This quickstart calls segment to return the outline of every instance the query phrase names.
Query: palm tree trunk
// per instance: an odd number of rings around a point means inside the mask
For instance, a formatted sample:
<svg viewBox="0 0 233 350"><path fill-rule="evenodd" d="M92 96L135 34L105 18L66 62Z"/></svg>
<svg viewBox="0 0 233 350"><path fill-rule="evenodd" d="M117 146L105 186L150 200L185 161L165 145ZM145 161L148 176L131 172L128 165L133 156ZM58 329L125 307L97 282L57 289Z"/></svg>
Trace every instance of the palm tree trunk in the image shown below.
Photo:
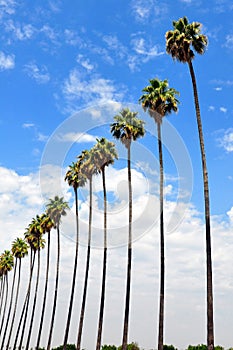
<svg viewBox="0 0 233 350"><path fill-rule="evenodd" d="M83 325L85 310L86 299L88 282L88 278L90 261L91 240L91 235L92 215L92 176L89 180L89 192L90 197L89 210L89 224L88 243L87 253L86 264L86 268L84 286L82 302L80 316L78 333L77 346L77 350L81 350L81 342Z"/></svg>
<svg viewBox="0 0 233 350"><path fill-rule="evenodd" d="M6 310L8 298L8 271L5 276L6 291L5 296L4 307L2 316L2 320L0 330L0 335L1 335L3 327L4 321Z"/></svg>
<svg viewBox="0 0 233 350"><path fill-rule="evenodd" d="M19 258L18 273L18 280L16 293L15 300L14 308L12 317L11 324L9 332L8 339L6 347L6 349L8 349L10 345L11 337L14 324L16 314L18 298L19 294L20 283L21 275L21 258Z"/></svg>
<svg viewBox="0 0 233 350"><path fill-rule="evenodd" d="M47 257L46 272L45 283L44 292L42 309L40 322L38 334L37 341L36 350L38 350L40 345L40 341L42 332L43 324L44 319L46 302L47 298L48 282L49 273L50 261L50 230L48 233L47 252Z"/></svg>
<svg viewBox="0 0 233 350"><path fill-rule="evenodd" d="M202 127L201 117L198 96L196 81L192 61L188 62L191 77L192 81L196 114L201 152L203 177L204 189L205 214L206 232L206 258L207 280L207 342L208 350L214 350L214 331L213 308L213 293L212 270L211 243L210 217L209 191L208 176L204 143L204 139Z"/></svg>
<svg viewBox="0 0 233 350"><path fill-rule="evenodd" d="M132 193L131 172L131 160L130 147L131 147L129 144L128 149L128 181L129 203L129 223L128 244L128 254L127 275L126 294L125 307L124 326L123 331L122 350L127 350L128 331L129 321L129 316L130 298L131 276L132 253Z"/></svg>
<svg viewBox="0 0 233 350"><path fill-rule="evenodd" d="M2 310L4 297L5 291L5 277L3 274L2 278L1 287L1 298L0 313L0 320L2 316Z"/></svg>
<svg viewBox="0 0 233 350"><path fill-rule="evenodd" d="M97 339L96 350L100 350L101 344L102 333L103 321L104 310L105 296L106 276L107 258L107 197L106 192L105 173L105 169L103 166L102 173L103 192L104 196L104 247L103 264L102 285L101 300L100 305L99 322Z"/></svg>
<svg viewBox="0 0 233 350"><path fill-rule="evenodd" d="M53 308L52 312L52 316L50 326L49 336L48 341L47 350L50 350L52 341L52 337L54 325L55 315L56 311L57 299L58 290L59 274L60 255L60 232L59 225L58 223L57 230L57 265L56 278L54 294Z"/></svg>
<svg viewBox="0 0 233 350"><path fill-rule="evenodd" d="M38 261L37 276L35 289L34 296L33 304L32 309L30 324L29 329L26 346L26 348L24 349L28 350L29 348L32 331L33 324L35 312L37 299L38 289L39 282L40 270L40 249L38 244L38 249L37 253L38 257Z"/></svg>
<svg viewBox="0 0 233 350"><path fill-rule="evenodd" d="M9 321L11 313L13 301L14 290L15 284L15 280L17 268L17 258L16 261L14 268L14 272L12 284L11 294L10 298L10 302L8 312L7 318L4 331L3 338L1 346L1 350L5 349L4 348L4 345L7 331L9 323Z"/></svg>
<svg viewBox="0 0 233 350"><path fill-rule="evenodd" d="M72 311L74 296L75 286L77 270L78 253L79 241L79 225L78 206L78 190L75 186L74 188L75 198L76 218L76 242L75 259L74 264L73 275L71 291L69 307L68 315L67 320L66 328L65 333L63 346L63 350L66 350L69 332L71 319Z"/></svg>
<svg viewBox="0 0 233 350"><path fill-rule="evenodd" d="M157 122L158 142L159 155L160 171L160 289L159 312L159 318L158 341L158 350L163 350L163 346L164 324L164 295L165 275L165 269L164 246L164 225L163 206L164 196L163 191L164 181L163 158L162 148L161 129L161 122L159 121Z"/></svg>
<svg viewBox="0 0 233 350"><path fill-rule="evenodd" d="M24 317L23 327L20 341L19 348L20 349L21 349L23 340L23 338L26 326L27 316L29 303L31 287L32 278L34 265L35 259L35 252L31 250L31 257L30 270L30 274L29 278L28 287L24 302L23 309L22 309L20 318L18 326L16 333L15 341L14 343L13 350L16 350L17 342L19 335L20 329L22 324L23 318Z"/></svg>

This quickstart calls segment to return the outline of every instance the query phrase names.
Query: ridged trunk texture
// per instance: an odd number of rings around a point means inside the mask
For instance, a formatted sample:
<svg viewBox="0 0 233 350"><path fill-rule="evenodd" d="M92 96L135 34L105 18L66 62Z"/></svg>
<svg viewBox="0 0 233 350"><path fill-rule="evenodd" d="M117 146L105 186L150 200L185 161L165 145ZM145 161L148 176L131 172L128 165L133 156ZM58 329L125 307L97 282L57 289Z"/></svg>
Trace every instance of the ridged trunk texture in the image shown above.
<svg viewBox="0 0 233 350"><path fill-rule="evenodd" d="M107 195L106 190L105 173L105 169L103 166L102 173L103 192L104 198L104 246L103 265L102 280L101 299L100 306L99 319L98 330L97 339L96 350L100 350L101 346L102 331L103 325L104 306L105 300L105 294L106 278L107 258Z"/></svg>
<svg viewBox="0 0 233 350"><path fill-rule="evenodd" d="M129 319L130 299L131 279L131 275L132 253L132 193L131 172L131 156L130 149L131 151L131 146L130 143L127 149L128 151L128 182L129 204L129 221L128 242L128 249L127 270L127 276L126 289L125 310L124 320L123 333L122 346L122 350L127 350L128 333L129 323Z"/></svg>
<svg viewBox="0 0 233 350"><path fill-rule="evenodd" d="M191 61L188 62L191 77L192 81L196 114L201 152L203 177L204 189L205 214L206 232L206 260L207 282L207 342L208 350L214 350L214 330L213 307L213 293L212 270L211 243L210 215L209 192L208 176L205 151L204 140L200 111L198 96L196 81L193 66Z"/></svg>
<svg viewBox="0 0 233 350"><path fill-rule="evenodd" d="M81 342L83 326L85 310L87 291L88 283L88 279L90 260L91 240L91 235L92 215L92 178L90 178L89 183L89 192L90 197L89 212L89 224L88 243L86 265L85 277L83 295L81 309L79 324L78 334L77 345L77 350L81 350Z"/></svg>

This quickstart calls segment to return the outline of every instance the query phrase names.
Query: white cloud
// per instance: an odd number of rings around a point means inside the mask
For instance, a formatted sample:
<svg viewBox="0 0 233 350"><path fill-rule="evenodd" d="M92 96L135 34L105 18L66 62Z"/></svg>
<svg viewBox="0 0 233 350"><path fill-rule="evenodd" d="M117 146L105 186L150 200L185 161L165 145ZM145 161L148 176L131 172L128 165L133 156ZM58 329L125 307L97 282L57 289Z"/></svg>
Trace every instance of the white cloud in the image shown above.
<svg viewBox="0 0 233 350"><path fill-rule="evenodd" d="M220 107L220 111L224 113L226 113L227 112L227 108L225 107Z"/></svg>
<svg viewBox="0 0 233 350"><path fill-rule="evenodd" d="M141 38L136 38L132 39L131 43L135 52L140 55L142 55L144 56L146 61L157 56L163 55L164 53L163 51L159 51L158 47L156 45L150 46L150 42L148 45L148 43L144 38L140 37Z"/></svg>
<svg viewBox="0 0 233 350"><path fill-rule="evenodd" d="M222 87L217 87L213 89L216 91L222 91Z"/></svg>
<svg viewBox="0 0 233 350"><path fill-rule="evenodd" d="M35 127L35 124L31 123L25 123L21 126L24 128L31 128Z"/></svg>
<svg viewBox="0 0 233 350"><path fill-rule="evenodd" d="M213 106L209 106L208 109L210 111L214 111L215 109L215 107Z"/></svg>
<svg viewBox="0 0 233 350"><path fill-rule="evenodd" d="M231 128L227 130L226 130L223 135L221 139L217 140L220 142L220 146L224 148L227 152L233 152L233 129Z"/></svg>
<svg viewBox="0 0 233 350"><path fill-rule="evenodd" d="M131 2L132 10L136 20L140 22L145 22L149 20L154 21L159 18L161 19L161 17L167 13L167 5L164 3L160 2L156 0L132 0Z"/></svg>
<svg viewBox="0 0 233 350"><path fill-rule="evenodd" d="M6 22L5 27L8 32L13 32L16 38L21 41L29 39L32 37L35 31L35 28L30 24L22 25L18 23L15 23L11 20L10 20Z"/></svg>
<svg viewBox="0 0 233 350"><path fill-rule="evenodd" d="M98 102L102 103L111 100L120 100L122 96L122 93L119 93L111 80L103 78L98 76L94 77L92 76L87 80L82 79L81 74L76 70L70 71L69 78L65 82L63 90L65 96L69 99L79 99L83 101L88 104Z"/></svg>
<svg viewBox="0 0 233 350"><path fill-rule="evenodd" d="M45 66L38 67L36 63L32 62L25 65L25 71L28 75L30 77L36 81L37 83L42 84L48 83L50 80L50 76L48 72L47 67Z"/></svg>
<svg viewBox="0 0 233 350"><path fill-rule="evenodd" d="M232 49L233 47L233 35L232 34L228 34L226 37L225 46L230 49Z"/></svg>
<svg viewBox="0 0 233 350"><path fill-rule="evenodd" d="M205 343L206 305L205 290L206 282L205 259L205 229L202 216L191 204L186 209L183 221L176 230L168 234L165 230L166 284L165 302L166 306L166 337L180 348L185 348L190 344ZM158 196L147 194L147 185L142 175L133 169L133 190L135 195L133 207L134 217L133 232L136 239L133 246L131 315L132 319L130 337L130 341L136 340L144 348L155 348L155 326L158 314L159 280L159 230L157 216ZM109 250L104 327L103 342L119 344L121 336L127 260L127 227L128 217L127 194L127 169L118 170L109 167L106 182L108 190L113 191L119 202L113 203L109 195L108 231L109 243L118 243L117 248ZM63 186L62 195L69 200L68 187L64 182L64 171L57 166L47 165L43 170L43 183L39 183L37 174L21 176L12 170L0 168L1 183L0 188L0 195L1 250L7 249L16 237L23 234L24 229L35 215L41 213L43 202L40 193L40 189L49 196L59 192L55 185ZM214 286L214 302L216 322L218 326L218 342L227 348L231 346L231 331L233 306L231 302L233 287L231 256L233 240L231 226L217 217L212 219L212 243ZM64 319L67 315L71 281L71 272L74 256L75 218L71 211L63 218L61 228L61 258L60 283L56 323L54 331L57 344L61 343L64 332ZM83 335L83 347L93 349L95 340L90 334L95 334L98 318L100 290L101 286L102 250L92 248L91 255L90 276L88 290L88 302L85 317L86 326ZM80 235L78 279L74 309L73 320L78 319L82 292L83 273L85 264L88 211L88 197L83 188L80 198ZM101 244L103 219L102 197L95 192L93 206L93 228L92 233L93 245ZM49 282L50 291L54 286L56 247L56 235L52 230L51 243L51 266ZM178 209L172 201L166 201L164 212L166 221L176 207L177 214L184 211L182 203ZM27 283L29 257L23 261L22 284ZM75 342L77 327L76 322L71 322L70 342ZM94 190L101 191L101 176L94 180ZM43 268L41 274L40 287L42 292L45 273ZM41 265L46 263L46 249L41 254ZM41 297L43 293L39 295L37 312L40 313ZM52 293L48 293L48 305L52 305ZM21 293L20 302L24 295L25 288ZM232 208L227 215L232 218ZM115 309L113 305L123 305ZM144 232L146 226L148 231Z"/></svg>
<svg viewBox="0 0 233 350"><path fill-rule="evenodd" d="M13 55L6 55L4 52L0 51L0 71L8 70L9 69L13 69L15 66L15 56Z"/></svg>
<svg viewBox="0 0 233 350"><path fill-rule="evenodd" d="M1 18L5 15L11 15L15 13L16 1L14 0L0 0L0 18Z"/></svg>
<svg viewBox="0 0 233 350"><path fill-rule="evenodd" d="M90 134L85 133L81 133L69 132L70 133L62 134L57 135L57 139L62 142L83 143L97 142L96 141L96 137Z"/></svg>
<svg viewBox="0 0 233 350"><path fill-rule="evenodd" d="M229 218L233 225L233 206L227 213L227 214Z"/></svg>
<svg viewBox="0 0 233 350"><path fill-rule="evenodd" d="M91 61L87 58L86 58L81 54L79 54L77 58L77 62L84 68L88 71L92 71L94 69L94 65L89 62Z"/></svg>

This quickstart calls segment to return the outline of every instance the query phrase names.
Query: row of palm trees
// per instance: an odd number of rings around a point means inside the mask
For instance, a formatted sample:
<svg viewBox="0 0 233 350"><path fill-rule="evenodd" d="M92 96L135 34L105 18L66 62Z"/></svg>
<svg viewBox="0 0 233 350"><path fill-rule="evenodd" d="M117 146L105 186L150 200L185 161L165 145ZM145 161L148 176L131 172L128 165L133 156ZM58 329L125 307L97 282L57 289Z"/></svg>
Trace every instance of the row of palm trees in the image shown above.
<svg viewBox="0 0 233 350"><path fill-rule="evenodd" d="M27 253L28 246L30 249L30 269L28 286L17 329L13 349L16 349L17 344L22 347L28 315L32 279L36 256L37 254L37 265L36 282L28 331L26 349L29 349L37 300L37 296L40 273L40 250L45 246L44 233L48 234L46 275L40 323L36 345L36 349L39 348L43 325L46 303L49 273L50 251L50 232L52 228L56 229L57 235L57 267L53 303L47 349L51 347L57 303L57 298L59 282L60 242L60 229L61 217L66 214L69 204L57 196L48 202L45 213L33 219L25 234L25 240L18 239L12 243L12 253L15 258L15 266L10 300L7 314L8 282L7 273L12 269L14 262L10 252L6 251L1 255L0 264L1 283L0 292L0 337L3 333L1 347L9 348L15 318L20 282L21 260ZM107 258L107 195L105 175L105 168L117 159L117 153L114 143L101 137L90 150L84 150L70 166L66 174L65 179L74 190L76 222L76 245L69 305L64 337L63 349L66 349L70 329L75 291L78 260L79 240L79 218L78 189L89 183L89 220L88 239L85 274L79 323L77 335L77 349L81 350L81 343L87 295L89 270L91 250L92 222L92 181L94 175L101 174L102 178L104 205L104 226L103 231L104 239L102 285L97 333L96 350L101 348L102 331L103 327ZM175 60L188 64L192 81L197 123L199 135L203 176L206 229L207 298L207 340L208 350L213 350L214 346L213 301L211 243L209 193L208 177L199 103L195 76L192 61L195 56L194 52L204 54L207 43L207 37L200 32L201 24L197 22L189 23L188 18L184 17L173 23L173 30L166 32L166 50ZM160 169L160 282L159 305L158 338L158 350L163 350L164 324L165 278L164 225L164 175L162 129L162 119L169 114L178 110L178 91L170 87L167 80L156 79L149 80L150 84L143 89L143 93L139 100L143 108L155 121L157 128L158 149ZM122 349L127 350L127 345L130 309L132 246L132 221L133 211L131 173L131 144L145 133L143 121L137 117L137 112L131 111L127 108L123 108L114 118L111 128L112 135L115 139L120 140L125 147L127 152L129 213L128 214L128 249L127 268ZM18 281L14 298L14 293L17 265L18 267Z"/></svg>

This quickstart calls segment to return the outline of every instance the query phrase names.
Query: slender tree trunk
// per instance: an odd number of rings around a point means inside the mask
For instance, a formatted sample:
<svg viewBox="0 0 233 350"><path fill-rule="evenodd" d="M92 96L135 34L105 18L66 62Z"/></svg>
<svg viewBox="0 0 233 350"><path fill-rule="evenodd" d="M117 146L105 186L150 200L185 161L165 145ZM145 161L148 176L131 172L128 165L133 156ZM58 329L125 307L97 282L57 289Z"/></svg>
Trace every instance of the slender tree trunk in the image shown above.
<svg viewBox="0 0 233 350"><path fill-rule="evenodd" d="M4 297L5 291L5 277L3 274L2 278L1 287L1 298L0 313L0 320L2 316L2 310Z"/></svg>
<svg viewBox="0 0 233 350"><path fill-rule="evenodd" d="M88 243L87 253L86 264L86 268L84 286L82 302L81 309L79 324L78 334L77 345L77 350L81 350L81 342L83 325L85 310L87 291L88 283L88 279L90 260L91 240L91 235L92 215L92 176L89 180L90 203L89 204L89 224Z"/></svg>
<svg viewBox="0 0 233 350"><path fill-rule="evenodd" d="M1 346L1 350L5 349L4 348L5 340L8 327L11 313L13 301L13 297L14 293L15 282L17 267L17 258L16 261L14 268L14 272L12 284L11 294L10 298L10 302L9 306L8 313L5 326L2 342Z"/></svg>
<svg viewBox="0 0 233 350"><path fill-rule="evenodd" d="M206 259L207 281L207 342L208 350L214 350L214 330L213 307L213 293L212 270L211 243L210 215L209 192L208 176L204 143L204 139L202 127L201 117L198 96L196 81L192 61L189 61L188 63L193 86L194 99L196 112L196 116L198 128L199 137L201 153L202 163L204 190L205 213L206 233Z"/></svg>
<svg viewBox="0 0 233 350"><path fill-rule="evenodd" d="M44 292L42 309L40 322L38 334L37 341L36 350L38 350L38 349L40 345L40 341L42 332L43 324L44 319L46 302L47 298L48 282L49 273L50 261L50 230L48 233L47 252L47 257L46 272L45 283Z"/></svg>
<svg viewBox="0 0 233 350"><path fill-rule="evenodd" d="M11 338L13 328L16 314L18 298L19 294L20 283L21 275L21 258L19 258L18 273L18 280L16 293L15 300L14 308L12 317L11 324L9 332L8 339L6 347L6 349L9 349Z"/></svg>
<svg viewBox="0 0 233 350"><path fill-rule="evenodd" d="M128 333L129 321L130 296L131 279L131 275L132 253L132 193L131 172L131 160L130 147L131 147L129 144L128 149L128 181L129 203L129 224L128 245L128 254L127 275L126 294L125 307L124 326L123 331L122 350L127 350Z"/></svg>
<svg viewBox="0 0 233 350"><path fill-rule="evenodd" d="M52 312L52 316L50 326L49 336L48 341L47 350L50 350L51 348L52 339L54 324L56 310L57 300L58 289L59 275L60 254L60 232L59 225L58 223L57 230L57 265L56 278L54 294L53 308Z"/></svg>
<svg viewBox="0 0 233 350"><path fill-rule="evenodd" d="M159 157L160 169L160 288L159 311L159 318L158 341L158 350L163 350L164 323L164 295L165 275L165 269L164 246L164 224L163 207L164 195L163 191L164 183L163 157L162 149L161 128L161 122L159 121L157 122L158 140Z"/></svg>
<svg viewBox="0 0 233 350"><path fill-rule="evenodd" d="M22 347L23 338L26 326L27 317L29 301L30 297L31 286L33 271L35 259L35 252L31 250L31 257L30 270L30 274L29 278L28 287L24 302L23 308L21 312L20 321L19 319L18 327L16 333L15 340L13 348L13 350L16 350L17 344L18 339L20 330L22 324L23 318L24 316L24 320L22 332L19 347L20 350Z"/></svg>
<svg viewBox="0 0 233 350"><path fill-rule="evenodd" d="M104 198L104 247L103 264L102 283L101 300L100 304L99 321L97 339L96 350L100 350L101 346L102 331L103 325L104 306L105 300L105 294L106 278L107 258L107 196L106 192L105 173L105 169L103 166L102 173L103 192Z"/></svg>
<svg viewBox="0 0 233 350"><path fill-rule="evenodd" d="M32 331L33 324L35 312L37 299L38 289L40 273L40 249L38 244L38 252L37 250L38 261L37 276L35 289L34 296L33 304L32 308L30 324L29 329L26 346L26 348L24 349L28 350L29 348Z"/></svg>
<svg viewBox="0 0 233 350"><path fill-rule="evenodd" d="M78 190L75 186L74 190L75 196L76 220L76 242L75 259L74 264L73 275L71 291L69 307L67 321L64 339L63 348L65 350L66 350L69 332L71 319L73 304L75 287L77 270L78 255L79 239L79 225L78 206Z"/></svg>
<svg viewBox="0 0 233 350"><path fill-rule="evenodd" d="M5 276L6 291L5 296L4 307L3 311L1 324L0 331L0 335L1 335L3 327L4 321L6 310L8 298L8 271Z"/></svg>

